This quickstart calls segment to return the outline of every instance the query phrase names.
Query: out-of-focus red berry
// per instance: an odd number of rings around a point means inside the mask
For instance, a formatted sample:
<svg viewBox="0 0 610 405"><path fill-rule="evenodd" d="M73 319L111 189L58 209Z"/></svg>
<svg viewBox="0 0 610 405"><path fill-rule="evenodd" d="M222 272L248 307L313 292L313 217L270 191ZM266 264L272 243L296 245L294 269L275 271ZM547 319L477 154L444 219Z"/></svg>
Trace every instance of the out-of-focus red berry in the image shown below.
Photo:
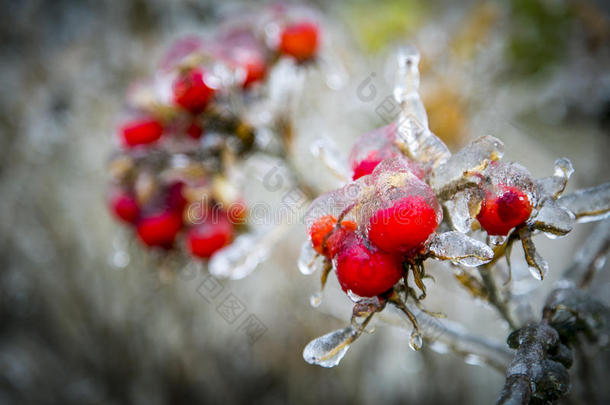
<svg viewBox="0 0 610 405"><path fill-rule="evenodd" d="M319 31L317 25L310 22L302 22L290 25L285 28L281 34L279 49L280 53L291 56L300 62L314 58L318 48Z"/></svg>
<svg viewBox="0 0 610 405"><path fill-rule="evenodd" d="M123 144L128 147L132 147L140 145L150 144L158 140L163 135L163 126L159 121L153 118L144 118L128 122L123 125L121 129Z"/></svg>
<svg viewBox="0 0 610 405"><path fill-rule="evenodd" d="M511 229L524 222L530 217L532 210L532 206L528 197L520 188L506 186L501 188L501 195L496 195L488 192L483 202L477 218L482 227L491 235L507 235Z"/></svg>
<svg viewBox="0 0 610 405"><path fill-rule="evenodd" d="M113 193L109 202L111 212L119 219L127 223L135 223L137 220L140 212L140 208L135 197L129 193L121 191Z"/></svg>
<svg viewBox="0 0 610 405"><path fill-rule="evenodd" d="M185 208L188 202L183 193L185 185L182 181L177 181L172 183L167 187L166 192L166 204L168 209L173 212L177 214L181 215Z"/></svg>
<svg viewBox="0 0 610 405"><path fill-rule="evenodd" d="M189 125L189 126L186 131L187 135L192 138L195 139L200 139L203 133L203 128L198 124L194 122Z"/></svg>
<svg viewBox="0 0 610 405"><path fill-rule="evenodd" d="M370 219L368 236L370 240L382 250L393 253L416 253L428 238L436 229L438 225L437 215L433 207L428 204L422 196L410 195L394 202L390 207L377 211Z"/></svg>
<svg viewBox="0 0 610 405"><path fill-rule="evenodd" d="M181 216L174 212L170 211L165 211L160 213L157 213L140 218L137 225L137 233L141 241L146 245L167 248L171 248L178 233L182 226L182 220Z"/></svg>
<svg viewBox="0 0 610 405"><path fill-rule="evenodd" d="M195 256L208 259L217 251L230 243L233 237L233 227L225 217L221 216L214 220L207 221L190 229L187 236L187 245L190 252Z"/></svg>
<svg viewBox="0 0 610 405"><path fill-rule="evenodd" d="M391 289L403 276L402 260L400 256L383 252L374 248L370 249L353 233L344 238L336 259L336 269L338 281L345 292L349 290L358 295L364 297L371 297L379 295Z"/></svg>
<svg viewBox="0 0 610 405"><path fill-rule="evenodd" d="M178 105L194 114L203 111L211 100L214 94L214 90L207 85L204 80L205 73L202 69L196 68L189 71L178 78L174 84L173 90L174 92L174 102Z"/></svg>
<svg viewBox="0 0 610 405"><path fill-rule="evenodd" d="M246 77L243 83L243 87L246 88L250 87L253 83L260 82L266 76L266 72L267 68L264 59L260 58L252 59L244 62L243 66L246 71Z"/></svg>
<svg viewBox="0 0 610 405"><path fill-rule="evenodd" d="M321 254L324 254L324 242L327 237L332 231L337 223L337 218L332 215L326 215L319 218L314 222L309 231L309 236L311 244L315 251Z"/></svg>

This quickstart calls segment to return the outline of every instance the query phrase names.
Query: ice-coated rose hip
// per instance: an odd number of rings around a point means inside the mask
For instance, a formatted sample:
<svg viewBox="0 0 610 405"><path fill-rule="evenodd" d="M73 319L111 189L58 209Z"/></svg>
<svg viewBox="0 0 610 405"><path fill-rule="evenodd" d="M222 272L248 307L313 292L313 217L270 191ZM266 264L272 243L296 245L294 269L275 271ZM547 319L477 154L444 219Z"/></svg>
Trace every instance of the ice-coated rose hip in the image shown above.
<svg viewBox="0 0 610 405"><path fill-rule="evenodd" d="M319 218L314 222L309 231L310 242L315 251L327 257L331 258L335 256L338 246L342 239L347 233L355 231L357 227L356 223L352 221L343 221L339 227L336 227L337 219L332 215L327 215Z"/></svg>
<svg viewBox="0 0 610 405"><path fill-rule="evenodd" d="M370 240L382 250L393 253L408 253L421 248L431 234L435 231L438 226L437 214L433 207L422 197L417 195L410 195L397 200L389 207L379 210L370 218L368 236Z"/></svg>
<svg viewBox="0 0 610 405"><path fill-rule="evenodd" d="M345 292L350 291L361 297L371 297L379 295L389 290L400 280L403 275L402 261L400 256L383 252L377 249L367 247L363 241L354 232L344 238L338 251L335 261L337 277L342 288Z"/></svg>
<svg viewBox="0 0 610 405"><path fill-rule="evenodd" d="M366 158L355 164L353 168L353 174L352 179L356 180L361 177L372 173L379 163L385 158L380 152L375 150L369 153Z"/></svg>
<svg viewBox="0 0 610 405"><path fill-rule="evenodd" d="M311 244L315 251L321 254L324 254L324 248L323 244L328 235L332 232L337 222L337 218L332 215L326 215L319 218L314 222L309 231L309 236Z"/></svg>
<svg viewBox="0 0 610 405"><path fill-rule="evenodd" d="M231 242L233 237L233 228L225 216L219 216L217 219L207 221L190 229L187 236L187 246L191 254L198 257L208 259L216 252Z"/></svg>
<svg viewBox="0 0 610 405"><path fill-rule="evenodd" d="M316 24L309 22L301 22L299 23L295 23L286 27L281 34L279 49L280 53L291 56L300 62L302 62L313 58L317 52L319 39L319 31Z"/></svg>
<svg viewBox="0 0 610 405"><path fill-rule="evenodd" d="M477 218L482 227L489 235L507 235L511 229L524 222L530 217L532 210L532 205L526 193L517 187L504 186L499 188L499 193L495 194L490 192L487 193L482 203L481 208Z"/></svg>
<svg viewBox="0 0 610 405"><path fill-rule="evenodd" d="M194 114L203 111L211 100L214 94L214 89L210 88L204 81L205 75L204 69L194 68L184 74L177 79L173 86L174 98L174 102L178 105Z"/></svg>
<svg viewBox="0 0 610 405"><path fill-rule="evenodd" d="M124 145L127 147L134 147L140 145L150 144L158 140L163 135L163 126L159 121L151 117L149 117L131 121L123 125L121 129L122 140Z"/></svg>

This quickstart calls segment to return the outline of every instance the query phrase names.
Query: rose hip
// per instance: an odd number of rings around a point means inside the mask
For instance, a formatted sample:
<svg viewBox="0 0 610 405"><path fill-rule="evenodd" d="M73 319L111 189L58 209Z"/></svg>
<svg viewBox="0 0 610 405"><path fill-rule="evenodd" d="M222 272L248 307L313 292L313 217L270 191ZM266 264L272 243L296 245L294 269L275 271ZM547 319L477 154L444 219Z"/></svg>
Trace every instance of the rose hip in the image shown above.
<svg viewBox="0 0 610 405"><path fill-rule="evenodd" d="M482 228L486 230L489 235L507 235L511 229L524 222L530 217L532 210L532 205L528 197L522 190L517 187L503 186L499 195L489 192L487 194L481 205L481 210L478 215L477 218Z"/></svg>
<svg viewBox="0 0 610 405"><path fill-rule="evenodd" d="M174 102L178 105L194 114L203 111L214 96L214 89L210 88L204 81L205 75L204 69L194 68L181 76L176 81L173 88L174 94Z"/></svg>
<svg viewBox="0 0 610 405"><path fill-rule="evenodd" d="M121 131L123 144L127 147L134 147L140 145L150 144L158 140L163 135L163 126L159 121L153 118L141 118L143 119L134 120L127 123L122 126Z"/></svg>
<svg viewBox="0 0 610 405"><path fill-rule="evenodd" d="M409 253L418 251L438 226L437 214L434 209L422 196L410 195L396 201L389 207L378 211L370 218L368 236L371 241L382 250L392 253Z"/></svg>

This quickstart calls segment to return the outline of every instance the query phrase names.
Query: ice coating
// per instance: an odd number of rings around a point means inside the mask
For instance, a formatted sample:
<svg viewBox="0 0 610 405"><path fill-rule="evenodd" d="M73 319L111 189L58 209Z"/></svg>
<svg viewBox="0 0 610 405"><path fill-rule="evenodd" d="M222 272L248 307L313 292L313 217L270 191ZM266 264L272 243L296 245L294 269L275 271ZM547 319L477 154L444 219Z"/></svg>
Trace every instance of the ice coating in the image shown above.
<svg viewBox="0 0 610 405"><path fill-rule="evenodd" d="M367 193L362 193L358 206L354 210L354 215L359 226L364 234L368 234L369 222L372 217L380 210L390 207L397 201L405 197L412 196L417 196L423 198L426 203L433 209L436 215L437 225L442 221L442 210L431 188L413 174L408 161L400 157L388 159L379 164L370 176L370 186Z"/></svg>
<svg viewBox="0 0 610 405"><path fill-rule="evenodd" d="M558 202L561 206L571 211L575 216L578 222L587 222L599 220L606 218L610 215L610 182L596 187L580 190L561 197Z"/></svg>
<svg viewBox="0 0 610 405"><path fill-rule="evenodd" d="M511 187L516 187L528 194L531 204L535 205L537 198L537 189L531 175L527 169L519 163L511 162L492 162L482 174L486 178L485 186L488 186L488 191L498 190L502 187L506 186Z"/></svg>
<svg viewBox="0 0 610 405"><path fill-rule="evenodd" d="M536 229L555 235L560 236L567 234L572 230L575 220L574 214L562 207L555 200L547 200L539 210L537 215L533 219L533 224Z"/></svg>
<svg viewBox="0 0 610 405"><path fill-rule="evenodd" d="M549 270L549 266L545 259L540 256L536 249L532 239L531 238L531 232L525 227L521 227L519 230L519 236L521 240L525 255L526 262L528 263L529 269L533 277L539 280L543 280Z"/></svg>
<svg viewBox="0 0 610 405"><path fill-rule="evenodd" d="M323 268L325 264L325 258L314 250L309 241L303 243L297 263L299 270L302 274L309 275Z"/></svg>
<svg viewBox="0 0 610 405"><path fill-rule="evenodd" d="M351 343L358 337L359 333L357 329L352 326L349 326L343 329L336 330L313 340L307 344L303 351L303 357L306 362L328 368L337 366L346 353L349 348Z"/></svg>
<svg viewBox="0 0 610 405"><path fill-rule="evenodd" d="M469 267L475 267L486 263L492 260L494 256L492 249L484 243L456 231L452 231L434 235L428 246L428 251L435 257L442 260L450 260Z"/></svg>
<svg viewBox="0 0 610 405"><path fill-rule="evenodd" d="M311 228L317 219L326 215L332 215L336 218L349 219L353 219L353 208L357 206L362 198L366 193L370 193L370 189L367 178L363 178L350 183L339 189L331 191L321 195L313 201L304 216L304 221L309 235Z"/></svg>
<svg viewBox="0 0 610 405"><path fill-rule="evenodd" d="M377 164L386 159L397 157L402 157L415 175L421 179L424 179L424 171L417 163L402 155L401 151L397 146L397 127L395 122L388 125L371 131L360 136L356 141L351 150L349 157L349 163L354 175L354 179L358 178L373 171Z"/></svg>
<svg viewBox="0 0 610 405"><path fill-rule="evenodd" d="M396 135L397 145L405 155L421 163L426 171L436 167L449 158L451 154L445 144L429 130L427 114L418 92L419 84L419 75L418 64L421 57L415 48L409 47L399 50L397 57L398 65L396 83L394 90L394 97L402 108L396 123Z"/></svg>
<svg viewBox="0 0 610 405"><path fill-rule="evenodd" d="M430 178L430 184L435 190L439 194L447 193L459 188L465 181L464 177L474 174L482 172L491 162L496 161L503 156L504 144L498 139L491 136L485 136L475 140L450 157L446 162L435 169Z"/></svg>
<svg viewBox="0 0 610 405"><path fill-rule="evenodd" d="M450 218L452 227L456 230L463 233L467 233L471 231L471 227L474 220L480 209L483 196L479 189L468 189L455 193L451 199L444 202L446 208Z"/></svg>
<svg viewBox="0 0 610 405"><path fill-rule="evenodd" d="M565 190L568 180L574 171L571 161L566 158L560 158L555 161L554 168L554 174L551 176L536 180L539 194L541 198L550 198L555 199Z"/></svg>

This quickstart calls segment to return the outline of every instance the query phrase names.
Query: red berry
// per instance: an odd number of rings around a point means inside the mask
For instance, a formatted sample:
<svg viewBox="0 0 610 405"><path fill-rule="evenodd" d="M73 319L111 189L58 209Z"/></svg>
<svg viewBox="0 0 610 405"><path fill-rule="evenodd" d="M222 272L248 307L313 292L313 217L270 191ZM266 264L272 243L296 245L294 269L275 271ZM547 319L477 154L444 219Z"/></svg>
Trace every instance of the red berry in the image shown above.
<svg viewBox="0 0 610 405"><path fill-rule="evenodd" d="M289 55L293 57L300 62L313 58L315 56L318 46L318 28L315 24L308 22L292 24L284 29L281 35L279 49L282 54Z"/></svg>
<svg viewBox="0 0 610 405"><path fill-rule="evenodd" d="M384 158L377 152L379 151L374 150L369 153L366 158L362 160L353 167L353 174L352 179L355 180L363 176L371 174L377 166Z"/></svg>
<svg viewBox="0 0 610 405"><path fill-rule="evenodd" d="M214 90L207 85L204 81L205 72L201 69L195 68L181 76L174 84L174 100L176 104L195 114L204 110L214 95Z"/></svg>
<svg viewBox="0 0 610 405"><path fill-rule="evenodd" d="M110 198L110 208L111 210L117 218L125 222L134 224L137 220L140 212L140 209L136 199L134 196L126 192L117 192Z"/></svg>
<svg viewBox="0 0 610 405"><path fill-rule="evenodd" d="M410 195L394 202L390 207L377 211L370 219L368 236L371 241L381 249L387 252L398 253L415 253L421 248L428 238L436 229L438 225L437 215L433 207L428 204L422 196Z"/></svg>
<svg viewBox="0 0 610 405"><path fill-rule="evenodd" d="M266 65L264 59L252 59L245 62L243 66L246 70L246 77L243 84L243 88L247 88L254 83L261 81L265 77L266 73Z"/></svg>
<svg viewBox="0 0 610 405"><path fill-rule="evenodd" d="M190 253L198 257L205 258L209 258L217 251L230 243L233 236L233 227L225 217L218 217L216 221L211 220L190 229L187 238L187 245Z"/></svg>
<svg viewBox="0 0 610 405"><path fill-rule="evenodd" d="M198 124L194 122L189 125L189 126L186 131L187 135L194 139L200 139L203 133L203 128Z"/></svg>
<svg viewBox="0 0 610 405"><path fill-rule="evenodd" d="M330 235L328 236L324 245L325 256L330 258L334 258L338 252L345 238L354 233L357 228L357 224L352 221L342 221L341 225L338 229L334 229Z"/></svg>
<svg viewBox="0 0 610 405"><path fill-rule="evenodd" d="M121 131L124 145L128 147L133 147L139 145L149 144L158 140L163 135L163 127L159 121L153 118L142 118L144 119L135 120L127 123L122 127Z"/></svg>
<svg viewBox="0 0 610 405"><path fill-rule="evenodd" d="M483 201L480 211L477 218L482 227L491 235L507 235L511 229L527 220L531 216L532 206L530 200L522 190L516 187L505 186L501 188L502 194L497 196L489 192Z"/></svg>
<svg viewBox="0 0 610 405"><path fill-rule="evenodd" d="M309 236L312 246L317 253L324 254L324 242L327 237L332 231L337 223L337 219L332 215L326 215L319 218L314 222L309 231Z"/></svg>
<svg viewBox="0 0 610 405"><path fill-rule="evenodd" d="M137 233L143 243L149 246L156 246L166 248L171 248L174 242L175 238L182 226L182 219L180 215L170 211L163 211L165 212L158 213L141 218L138 223L137 228Z"/></svg>
<svg viewBox="0 0 610 405"><path fill-rule="evenodd" d="M344 239L336 260L336 267L337 277L342 288L346 292L350 290L361 297L370 297L379 295L389 290L400 280L403 275L402 261L400 256L390 254L374 249L370 249L353 233Z"/></svg>

